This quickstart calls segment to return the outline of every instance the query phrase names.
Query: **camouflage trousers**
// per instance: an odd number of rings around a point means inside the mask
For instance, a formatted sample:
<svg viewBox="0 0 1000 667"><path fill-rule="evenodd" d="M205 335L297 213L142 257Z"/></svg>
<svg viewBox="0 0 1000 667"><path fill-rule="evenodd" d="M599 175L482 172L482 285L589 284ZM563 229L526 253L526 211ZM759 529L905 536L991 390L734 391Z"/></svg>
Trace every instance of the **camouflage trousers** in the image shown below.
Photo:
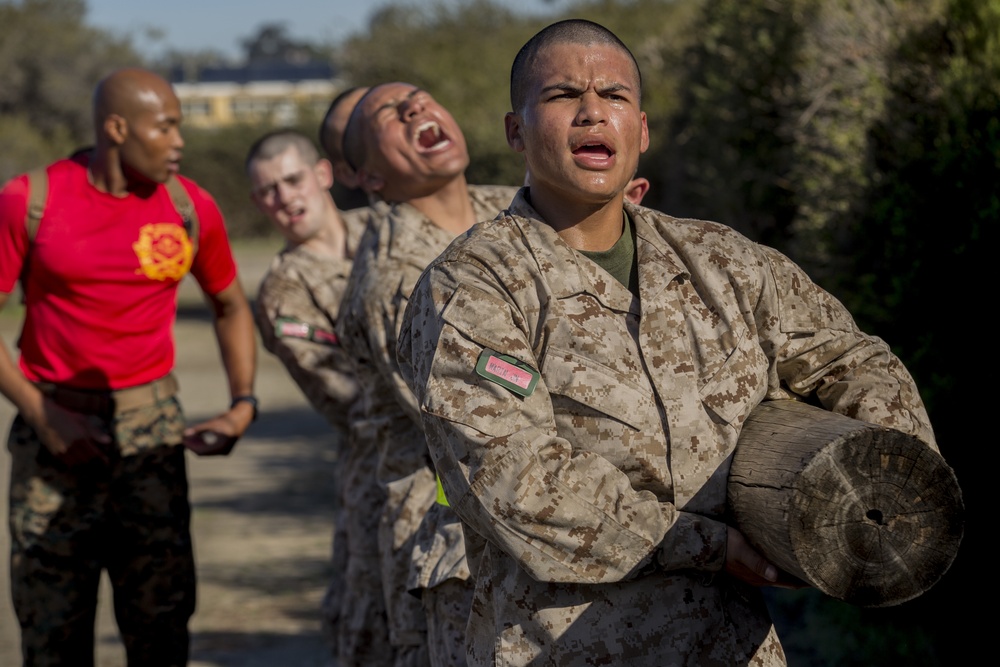
<svg viewBox="0 0 1000 667"><path fill-rule="evenodd" d="M15 419L8 441L12 462L10 485L11 587L14 606L21 628L24 665L35 667L61 666L92 667L94 658L94 629L98 587L102 570L107 570L113 587L114 609L130 666L175 666L187 664L189 639L187 623L195 608L195 577L190 529L190 511L182 435L185 422L178 402L172 397L152 406L100 418L114 444L101 445L108 457L108 464L94 460L71 468L52 456L20 416Z"/></svg>
<svg viewBox="0 0 1000 667"><path fill-rule="evenodd" d="M351 426L357 435L349 441L342 476L343 515L346 536L346 572L341 600L337 646L339 667L353 667L390 666L394 664L395 652L390 640L387 613L379 562L378 539L379 509L384 502L385 494L376 481L377 454L373 448L364 446L372 441L368 423L360 421Z"/></svg>
<svg viewBox="0 0 1000 667"><path fill-rule="evenodd" d="M474 579L465 580L450 578L431 588L422 590L422 600L426 616L428 636L427 640L431 667L463 667L467 666L466 651L466 642L467 628L475 585Z"/></svg>
<svg viewBox="0 0 1000 667"><path fill-rule="evenodd" d="M338 655L339 630L346 586L346 578L348 558L347 547L347 535L345 523L346 512L339 506L335 511L335 521L332 538L331 549L331 577L321 603L321 631L333 657Z"/></svg>

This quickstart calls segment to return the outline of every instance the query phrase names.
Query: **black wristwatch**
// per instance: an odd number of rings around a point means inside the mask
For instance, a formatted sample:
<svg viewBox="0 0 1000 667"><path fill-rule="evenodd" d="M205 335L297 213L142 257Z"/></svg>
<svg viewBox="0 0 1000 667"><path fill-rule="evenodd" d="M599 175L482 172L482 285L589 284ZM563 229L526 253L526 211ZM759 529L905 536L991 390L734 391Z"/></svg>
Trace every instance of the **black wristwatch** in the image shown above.
<svg viewBox="0 0 1000 667"><path fill-rule="evenodd" d="M251 422L256 421L258 414L258 399L253 395L241 395L233 398L230 407L230 409L234 408L239 402L248 402L252 407L253 410Z"/></svg>

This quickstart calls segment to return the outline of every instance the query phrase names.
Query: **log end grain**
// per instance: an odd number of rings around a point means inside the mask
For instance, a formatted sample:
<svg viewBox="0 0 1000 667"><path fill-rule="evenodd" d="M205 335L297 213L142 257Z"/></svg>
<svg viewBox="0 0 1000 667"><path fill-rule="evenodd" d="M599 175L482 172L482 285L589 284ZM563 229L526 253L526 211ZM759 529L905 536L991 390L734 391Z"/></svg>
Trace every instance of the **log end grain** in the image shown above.
<svg viewBox="0 0 1000 667"><path fill-rule="evenodd" d="M763 555L780 567L835 598L861 606L892 606L919 596L940 579L954 560L964 530L964 507L955 474L939 454L912 436L791 401L776 401L759 405L745 425L734 457L729 480L730 507L737 526Z"/></svg>

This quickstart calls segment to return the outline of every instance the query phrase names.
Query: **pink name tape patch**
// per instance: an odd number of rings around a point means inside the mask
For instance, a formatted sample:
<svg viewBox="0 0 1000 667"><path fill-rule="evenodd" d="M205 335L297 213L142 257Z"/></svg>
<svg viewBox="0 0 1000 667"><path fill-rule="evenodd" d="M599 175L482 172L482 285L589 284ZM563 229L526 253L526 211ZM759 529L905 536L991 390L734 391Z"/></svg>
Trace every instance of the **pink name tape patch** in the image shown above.
<svg viewBox="0 0 1000 667"><path fill-rule="evenodd" d="M517 359L508 355L504 355L486 347L480 355L476 367L477 374L521 396L526 397L532 393L540 376L538 371Z"/></svg>
<svg viewBox="0 0 1000 667"><path fill-rule="evenodd" d="M314 342L330 346L336 346L339 342L337 336L333 333L316 327L300 321L289 318L278 318L275 323L275 335L279 338L297 338Z"/></svg>

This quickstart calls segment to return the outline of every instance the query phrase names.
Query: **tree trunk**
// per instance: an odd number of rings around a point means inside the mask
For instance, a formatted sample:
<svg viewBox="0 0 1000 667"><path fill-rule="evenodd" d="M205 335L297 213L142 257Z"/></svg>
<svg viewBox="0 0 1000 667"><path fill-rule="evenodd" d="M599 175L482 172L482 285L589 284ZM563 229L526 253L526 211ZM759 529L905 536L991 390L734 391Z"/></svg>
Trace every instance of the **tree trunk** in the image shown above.
<svg viewBox="0 0 1000 667"><path fill-rule="evenodd" d="M896 605L920 595L938 581L953 561L962 537L964 508L956 476L938 453L912 436L887 428L872 425L795 401L767 401L757 407L745 423L733 459L728 484L729 504L737 527L766 558L779 567L833 597L859 606L876 607Z"/></svg>

